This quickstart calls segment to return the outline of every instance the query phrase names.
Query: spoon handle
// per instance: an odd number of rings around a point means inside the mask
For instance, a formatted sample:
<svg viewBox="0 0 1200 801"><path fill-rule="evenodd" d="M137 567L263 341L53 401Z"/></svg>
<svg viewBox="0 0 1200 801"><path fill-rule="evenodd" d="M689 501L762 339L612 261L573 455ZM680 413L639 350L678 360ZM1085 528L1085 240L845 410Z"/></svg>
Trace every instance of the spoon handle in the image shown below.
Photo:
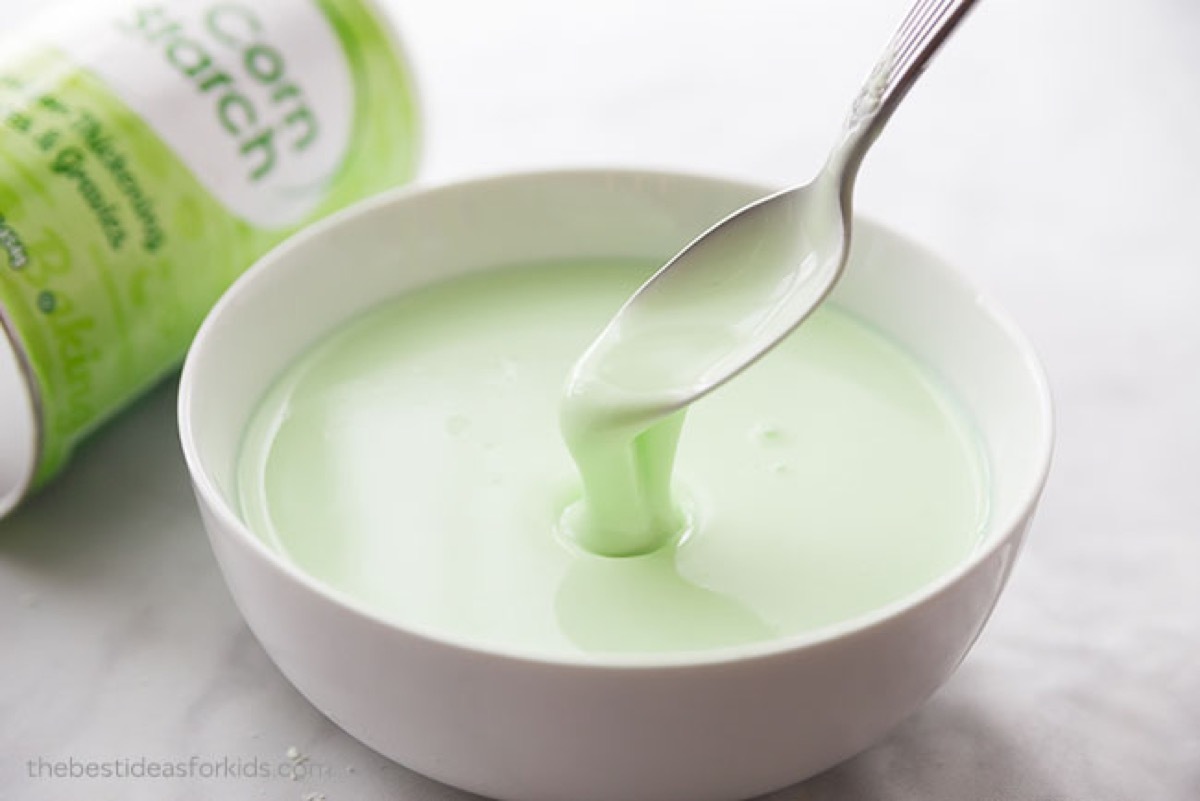
<svg viewBox="0 0 1200 801"><path fill-rule="evenodd" d="M837 174L847 197L862 160L900 102L921 74L933 55L975 4L977 0L916 0L890 41L856 98L845 124L843 137L831 156L825 172Z"/></svg>

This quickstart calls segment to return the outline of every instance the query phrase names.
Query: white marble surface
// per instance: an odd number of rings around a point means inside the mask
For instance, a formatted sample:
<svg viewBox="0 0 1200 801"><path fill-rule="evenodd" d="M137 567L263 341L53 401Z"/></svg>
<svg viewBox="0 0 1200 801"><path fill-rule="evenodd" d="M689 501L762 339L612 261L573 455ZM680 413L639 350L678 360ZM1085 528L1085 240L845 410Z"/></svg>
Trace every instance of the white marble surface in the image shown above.
<svg viewBox="0 0 1200 801"><path fill-rule="evenodd" d="M988 0L949 46L867 161L859 193L861 208L907 231L963 265L1014 314L1043 353L1057 396L1060 446L1040 517L1001 605L971 656L942 692L874 749L772 799L779 801L882 799L938 801L1193 801L1200 797L1200 373L1200 101L1200 5L1193 0ZM245 627L225 591L195 513L175 435L172 384L155 392L91 441L62 479L0 525L0 800L93 799L465 799L368 751L323 718L279 675ZM687 169L782 183L807 177L823 155L850 95L905 5L904 0L393 0L422 77L430 137L423 180L436 181L519 168L611 164ZM308 778L141 779L121 781L38 778L37 760L263 761L276 768L292 746L309 759ZM0 0L4 28L40 3Z"/></svg>

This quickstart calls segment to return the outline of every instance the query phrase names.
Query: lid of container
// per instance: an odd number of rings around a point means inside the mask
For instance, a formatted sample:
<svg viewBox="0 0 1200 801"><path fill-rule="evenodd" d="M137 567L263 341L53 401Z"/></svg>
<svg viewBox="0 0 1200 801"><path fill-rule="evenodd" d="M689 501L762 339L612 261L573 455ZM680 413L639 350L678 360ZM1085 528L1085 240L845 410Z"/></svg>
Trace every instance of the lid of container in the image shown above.
<svg viewBox="0 0 1200 801"><path fill-rule="evenodd" d="M29 489L37 463L38 423L33 393L29 385L23 361L15 343L0 319L0 518L12 510Z"/></svg>

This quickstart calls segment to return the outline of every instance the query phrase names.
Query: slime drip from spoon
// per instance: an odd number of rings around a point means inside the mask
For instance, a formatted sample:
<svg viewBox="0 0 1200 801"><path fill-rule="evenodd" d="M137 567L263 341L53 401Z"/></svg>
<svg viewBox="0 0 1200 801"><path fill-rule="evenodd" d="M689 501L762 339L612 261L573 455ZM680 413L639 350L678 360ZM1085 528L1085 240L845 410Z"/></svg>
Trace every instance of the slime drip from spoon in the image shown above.
<svg viewBox="0 0 1200 801"><path fill-rule="evenodd" d="M671 476L683 419L682 411L639 431L639 426L614 424L604 419L608 410L584 402L564 404L561 416L564 438L580 470L584 497L569 508L564 517L565 531L588 551L607 556L632 556L654 552L684 528L686 515L673 499Z"/></svg>
<svg viewBox="0 0 1200 801"><path fill-rule="evenodd" d="M825 241L826 220L812 217L806 221L793 218L794 209L761 202L743 213L740 225L713 228L642 285L576 362L567 380L560 408L560 428L581 475L584 496L566 514L563 527L583 548L609 557L651 553L680 535L688 516L672 496L671 473L687 407L694 401L756 361L769 346L782 340L818 303L827 287L810 278L828 269L830 258L840 258L841 240ZM812 192L835 192L835 187L823 183Z"/></svg>

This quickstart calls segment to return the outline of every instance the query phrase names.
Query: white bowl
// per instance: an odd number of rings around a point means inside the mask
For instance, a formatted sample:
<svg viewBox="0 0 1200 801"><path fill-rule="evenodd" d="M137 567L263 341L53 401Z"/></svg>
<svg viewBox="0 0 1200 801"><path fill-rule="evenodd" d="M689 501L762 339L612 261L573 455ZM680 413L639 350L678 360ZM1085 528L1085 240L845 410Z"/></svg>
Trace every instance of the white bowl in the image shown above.
<svg viewBox="0 0 1200 801"><path fill-rule="evenodd" d="M212 545L236 603L267 652L304 695L345 730L379 752L435 779L486 795L517 801L715 801L763 794L819 772L867 747L920 705L952 673L979 634L1009 575L1044 483L1053 443L1048 387L1036 356L1013 325L952 269L912 242L869 221L856 219L850 267L834 298L913 351L957 393L982 435L990 464L992 519L984 542L968 560L924 589L868 615L811 633L704 654L553 658L492 648L392 623L302 572L248 530L235 507L234 466L248 417L274 377L307 347L378 301L439 278L516 263L557 259L624 257L663 261L700 230L767 188L707 178L635 172L571 172L507 176L430 189L404 190L369 200L296 236L265 257L228 292L203 325L183 369L179 413L183 448Z"/></svg>

